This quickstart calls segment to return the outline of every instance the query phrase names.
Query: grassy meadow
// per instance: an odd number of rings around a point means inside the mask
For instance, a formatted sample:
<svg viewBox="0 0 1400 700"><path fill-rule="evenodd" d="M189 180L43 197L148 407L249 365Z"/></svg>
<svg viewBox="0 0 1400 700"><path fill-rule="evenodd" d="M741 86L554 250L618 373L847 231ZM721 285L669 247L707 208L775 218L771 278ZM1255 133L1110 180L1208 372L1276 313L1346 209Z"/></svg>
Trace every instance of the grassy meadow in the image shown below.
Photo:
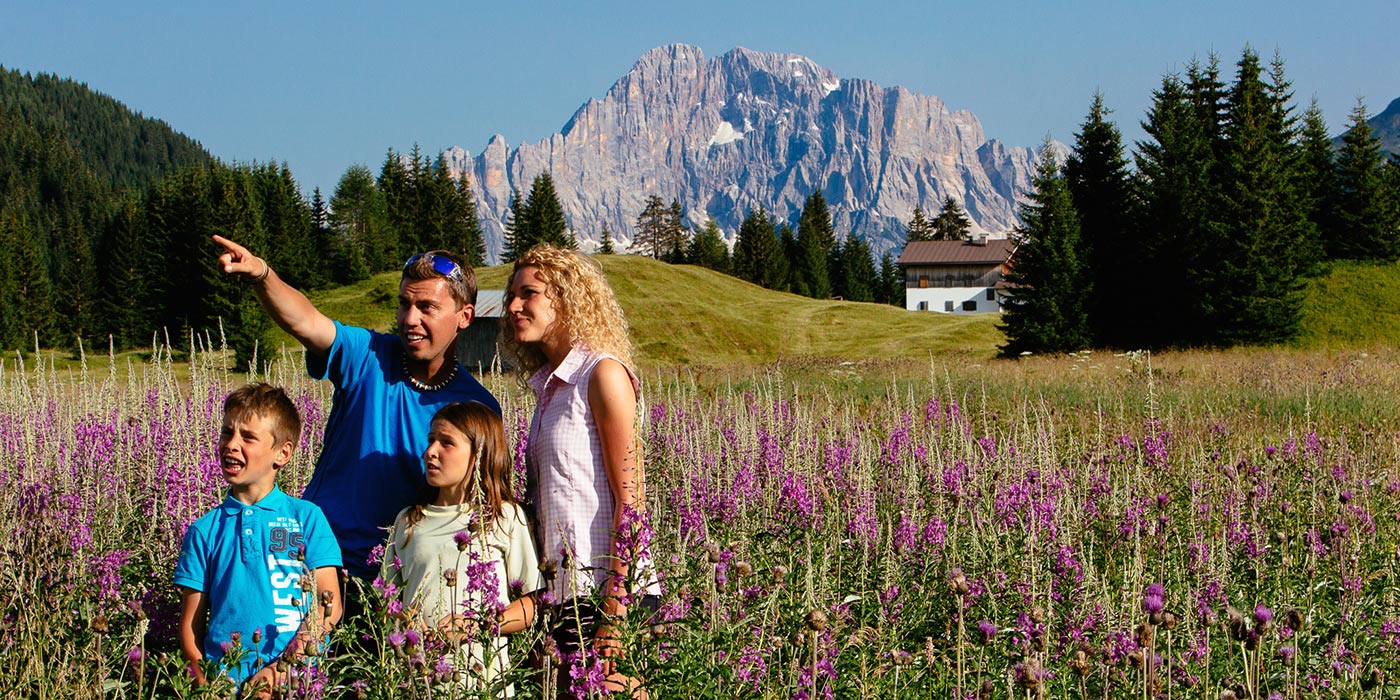
<svg viewBox="0 0 1400 700"><path fill-rule="evenodd" d="M650 542L666 595L657 618L636 611L620 625L627 654L619 663L659 698L1398 698L1400 691L1400 353L1384 334L1384 314L1356 311L1341 320L1356 336L1313 336L1298 347L1162 353L1091 353L997 361L995 322L777 295L701 270L620 257L603 262L632 319L644 366ZM174 599L170 576L183 527L222 498L213 449L221 397L249 377L227 369L226 355L197 348L179 363L167 353L61 360L48 355L0 362L0 679L0 697L88 698L229 697L229 688L191 688L173 643ZM295 668L287 696L399 698L490 697L470 669L450 666L442 640L381 604L365 637L340 628L335 651L313 668ZM300 450L281 478L292 494L306 483L329 405L329 388L302 376L299 352L282 351L266 358L256 377L289 387L308 424ZM393 319L393 279L381 277L315 298L334 318L384 327ZM514 441L523 440L532 404L512 377L488 376ZM526 631L512 640L516 697L542 697L537 675L523 664L538 635ZM597 690L596 668L552 656L547 663L583 694ZM1345 310L1384 285L1330 282L1324 307ZM483 287L500 287L504 269L482 270Z"/></svg>

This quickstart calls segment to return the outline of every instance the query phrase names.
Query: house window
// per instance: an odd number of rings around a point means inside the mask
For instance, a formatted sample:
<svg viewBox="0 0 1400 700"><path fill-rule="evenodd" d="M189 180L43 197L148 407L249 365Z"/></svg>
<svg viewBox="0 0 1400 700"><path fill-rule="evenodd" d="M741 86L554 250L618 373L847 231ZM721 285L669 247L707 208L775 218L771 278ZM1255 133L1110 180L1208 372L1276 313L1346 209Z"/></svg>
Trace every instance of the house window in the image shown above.
<svg viewBox="0 0 1400 700"><path fill-rule="evenodd" d="M920 276L918 280L918 284L920 288L927 288L929 285L929 281L927 276Z"/></svg>
<svg viewBox="0 0 1400 700"><path fill-rule="evenodd" d="M986 291L985 299L989 301L995 300L995 290L989 287Z"/></svg>
<svg viewBox="0 0 1400 700"><path fill-rule="evenodd" d="M918 302L917 310L922 311L928 311L928 303L929 302L925 301Z"/></svg>
<svg viewBox="0 0 1400 700"><path fill-rule="evenodd" d="M967 300L962 303L962 311L977 311L977 304L975 300Z"/></svg>
<svg viewBox="0 0 1400 700"><path fill-rule="evenodd" d="M944 312L953 312L955 309L954 305L954 301L950 300L946 301L945 302Z"/></svg>

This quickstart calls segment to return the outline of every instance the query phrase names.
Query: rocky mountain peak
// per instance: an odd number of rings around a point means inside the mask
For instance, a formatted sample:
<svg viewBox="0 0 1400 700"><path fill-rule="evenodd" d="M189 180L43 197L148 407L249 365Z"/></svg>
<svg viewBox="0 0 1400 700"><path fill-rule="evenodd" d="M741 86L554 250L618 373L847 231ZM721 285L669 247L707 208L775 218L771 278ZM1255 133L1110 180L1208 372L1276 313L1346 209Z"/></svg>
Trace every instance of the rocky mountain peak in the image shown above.
<svg viewBox="0 0 1400 700"><path fill-rule="evenodd" d="M604 224L625 243L649 194L679 200L696 228L711 216L731 236L749 210L761 206L781 220L795 222L805 199L818 188L828 201L838 231L866 237L877 252L901 245L904 225L916 205L935 213L948 195L960 200L978 232L1002 237L1016 224L1015 198L1028 187L1033 156L1030 148L1009 148L985 138L979 120L970 112L949 110L941 99L860 79L845 79L801 55L761 52L739 47L711 60L697 47L674 43L647 51L602 97L584 103L556 135L510 150L498 134L476 157L457 147L447 152L450 167L470 174L492 256L498 254L512 191L528 189L535 175L549 171L574 233L586 247L597 240Z"/></svg>

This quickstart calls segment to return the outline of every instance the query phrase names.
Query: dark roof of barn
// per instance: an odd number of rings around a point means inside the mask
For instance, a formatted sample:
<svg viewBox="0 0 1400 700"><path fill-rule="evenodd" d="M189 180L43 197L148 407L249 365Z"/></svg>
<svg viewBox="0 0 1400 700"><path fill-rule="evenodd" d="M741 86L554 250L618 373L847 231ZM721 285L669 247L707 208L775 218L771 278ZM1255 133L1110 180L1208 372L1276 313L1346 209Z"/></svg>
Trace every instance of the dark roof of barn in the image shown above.
<svg viewBox="0 0 1400 700"><path fill-rule="evenodd" d="M899 258L897 263L903 266L916 265L952 265L1001 264L1008 260L1015 248L1015 242L1009 239L989 239L982 243L971 241L918 241L908 243Z"/></svg>

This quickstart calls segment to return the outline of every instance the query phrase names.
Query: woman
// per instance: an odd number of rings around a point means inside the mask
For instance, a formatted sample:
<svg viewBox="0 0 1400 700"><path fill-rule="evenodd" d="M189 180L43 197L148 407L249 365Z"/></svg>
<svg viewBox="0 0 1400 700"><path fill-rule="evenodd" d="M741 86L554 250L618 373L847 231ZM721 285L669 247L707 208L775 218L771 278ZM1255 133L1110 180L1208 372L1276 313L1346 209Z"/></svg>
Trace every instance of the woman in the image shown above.
<svg viewBox="0 0 1400 700"><path fill-rule="evenodd" d="M628 603L653 607L660 591L638 539L645 530L640 516L645 506L643 472L635 433L640 384L631 366L631 348L623 312L597 264L580 253L543 244L532 248L516 261L507 289L503 338L537 399L526 456L543 569L548 580L545 600L555 605L554 641L566 658L587 648L608 658L617 653L614 631L606 621L626 614ZM630 679L613 674L610 661L603 666L614 688L629 686Z"/></svg>

